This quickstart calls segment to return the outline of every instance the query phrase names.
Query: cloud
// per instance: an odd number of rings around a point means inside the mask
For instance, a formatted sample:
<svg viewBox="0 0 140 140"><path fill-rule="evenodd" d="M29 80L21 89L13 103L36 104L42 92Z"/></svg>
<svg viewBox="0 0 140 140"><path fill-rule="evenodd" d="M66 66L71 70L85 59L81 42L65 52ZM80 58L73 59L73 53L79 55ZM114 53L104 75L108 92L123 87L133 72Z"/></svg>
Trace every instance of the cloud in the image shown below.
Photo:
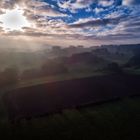
<svg viewBox="0 0 140 140"><path fill-rule="evenodd" d="M125 5L129 6L130 5L135 5L140 4L140 1L138 0L123 0L122 4Z"/></svg>
<svg viewBox="0 0 140 140"><path fill-rule="evenodd" d="M72 28L81 28L89 26L87 27L91 26L93 27L96 26L104 26L108 24L117 24L118 23L120 19L118 18L116 18L112 19L114 18L106 19L108 18L102 19L90 19L90 17L88 21L88 19L85 21L80 20L79 22L75 22L75 23L68 25Z"/></svg>
<svg viewBox="0 0 140 140"><path fill-rule="evenodd" d="M60 8L66 9L72 12L73 13L75 13L77 9L81 9L89 7L92 3L96 1L97 0L85 0L87 1L83 0L77 0L74 2L71 0L66 1L62 1L58 0L58 2L57 3Z"/></svg>
<svg viewBox="0 0 140 140"><path fill-rule="evenodd" d="M26 13L29 12L33 13L31 14L39 15L43 15L53 17L60 17L67 16L67 15L56 10L55 10L53 6L47 3L42 1L30 0L31 1L25 0L2 0L1 4L0 5L1 9L7 9L11 9L15 7L17 5L22 6ZM0 13L3 13L2 10L0 10Z"/></svg>
<svg viewBox="0 0 140 140"><path fill-rule="evenodd" d="M53 17L59 17L68 16L66 14L62 13L59 11L56 10L56 8L55 10L53 6L45 2L37 1L36 2L32 1L28 3L27 8L28 12L29 10L35 15L41 15Z"/></svg>
<svg viewBox="0 0 140 140"><path fill-rule="evenodd" d="M104 11L104 9L102 8L97 8L97 6L94 10L96 14L97 14Z"/></svg>
<svg viewBox="0 0 140 140"><path fill-rule="evenodd" d="M66 14L64 14L51 8L50 6L40 6L42 7L37 7L34 12L34 14L38 15L42 15L52 17L63 17L68 15Z"/></svg>
<svg viewBox="0 0 140 140"><path fill-rule="evenodd" d="M67 42L76 43L82 43L87 42L84 44L90 44L90 41L100 42L123 41L128 40L132 41L140 37L140 14L139 1L135 0L55 0L50 1L38 0L1 0L0 5L0 15L7 9L13 9L17 5L24 10L24 16L31 22L33 26L29 27L24 27L23 32L19 31L5 32L1 26L2 23L0 23L0 35L4 37L11 38L17 37L20 38L35 38L43 42L48 41L53 43L64 42L67 44ZM122 1L122 5L115 3L120 3ZM64 43L59 43L62 44Z"/></svg>
<svg viewBox="0 0 140 140"><path fill-rule="evenodd" d="M113 5L114 1L115 0L100 0L99 2L99 6L100 5L104 7L107 7Z"/></svg>

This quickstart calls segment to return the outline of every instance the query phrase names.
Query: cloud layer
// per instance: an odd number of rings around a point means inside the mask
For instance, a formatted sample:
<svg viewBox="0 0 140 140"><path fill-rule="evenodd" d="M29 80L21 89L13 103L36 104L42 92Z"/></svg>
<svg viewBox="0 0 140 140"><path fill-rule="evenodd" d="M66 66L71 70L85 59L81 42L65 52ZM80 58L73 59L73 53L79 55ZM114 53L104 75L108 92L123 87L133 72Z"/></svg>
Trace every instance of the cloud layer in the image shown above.
<svg viewBox="0 0 140 140"><path fill-rule="evenodd" d="M81 43L85 42L85 44L91 44L95 41L95 44L102 44L106 43L110 44L114 43L140 43L140 2L137 0L29 0L1 0L0 5L0 15L4 14L5 10L10 9L14 9L17 5L24 11L24 15L32 25L31 27L23 27L23 32L19 31L13 31L5 32L2 27L0 22L0 32L1 36L13 37L16 36L30 38L39 37L42 41L45 37L45 40L52 40L52 45L54 40L62 42L63 41L67 44L66 42L70 42L70 40Z"/></svg>

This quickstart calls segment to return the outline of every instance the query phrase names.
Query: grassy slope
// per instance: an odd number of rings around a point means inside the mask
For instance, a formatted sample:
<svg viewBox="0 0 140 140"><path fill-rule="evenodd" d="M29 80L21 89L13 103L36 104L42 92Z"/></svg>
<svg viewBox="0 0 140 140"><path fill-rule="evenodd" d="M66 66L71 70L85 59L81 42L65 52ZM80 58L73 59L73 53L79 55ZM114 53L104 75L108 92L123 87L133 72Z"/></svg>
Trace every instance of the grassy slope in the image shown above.
<svg viewBox="0 0 140 140"><path fill-rule="evenodd" d="M79 72L78 74L78 72L74 73L63 74L51 76L49 76L38 78L26 80L19 81L16 85L12 85L8 87L5 88L4 91L6 90L6 91L8 90L15 89L19 88L32 86L39 85L41 84L54 82L59 81L69 80L82 78L96 76L105 75L109 74L109 73L101 71L97 72L98 71L90 71L92 72L86 71L88 72L84 71L83 72Z"/></svg>
<svg viewBox="0 0 140 140"><path fill-rule="evenodd" d="M30 139L45 140L43 139L54 140L62 139L67 140L75 140L73 139L82 140L89 140L93 139L98 140L139 140L140 138L139 130L140 126L140 98L135 98L133 99L126 99L122 101L112 103L108 103L106 104L93 107L88 107L79 109L79 110L75 109L71 110L64 110L62 114L57 114L51 115L47 117L35 119L32 120L27 122L26 121L22 122L22 125L18 126L10 126L6 120L3 120L4 116L1 110L0 130L0 134L3 139L17 139L22 140L26 139L26 140Z"/></svg>
<svg viewBox="0 0 140 140"><path fill-rule="evenodd" d="M140 75L140 68L137 69L133 68L127 68L126 71L127 73L135 75Z"/></svg>

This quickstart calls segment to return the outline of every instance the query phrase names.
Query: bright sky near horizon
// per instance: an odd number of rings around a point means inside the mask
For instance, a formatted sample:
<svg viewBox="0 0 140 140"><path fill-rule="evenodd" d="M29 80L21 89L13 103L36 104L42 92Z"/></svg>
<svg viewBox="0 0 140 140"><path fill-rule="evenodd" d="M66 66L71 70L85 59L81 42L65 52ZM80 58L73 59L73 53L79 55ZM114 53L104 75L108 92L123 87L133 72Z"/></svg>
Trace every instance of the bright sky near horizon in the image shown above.
<svg viewBox="0 0 140 140"><path fill-rule="evenodd" d="M50 45L84 45L88 46L104 44L116 44L140 43L140 0L0 0L0 36L1 34L0 42L6 42L12 40L12 42L19 40L28 40L32 45L32 42L38 42L39 45L49 44ZM11 45L10 43L6 43L6 45Z"/></svg>

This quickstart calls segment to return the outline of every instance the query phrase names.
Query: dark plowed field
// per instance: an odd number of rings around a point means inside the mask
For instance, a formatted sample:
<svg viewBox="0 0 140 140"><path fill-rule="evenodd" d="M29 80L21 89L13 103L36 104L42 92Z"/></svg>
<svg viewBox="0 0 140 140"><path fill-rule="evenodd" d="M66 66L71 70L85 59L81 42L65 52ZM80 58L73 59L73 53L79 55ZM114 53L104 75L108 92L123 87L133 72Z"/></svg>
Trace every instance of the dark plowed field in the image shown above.
<svg viewBox="0 0 140 140"><path fill-rule="evenodd" d="M126 96L140 95L140 76L130 75L107 75L105 76L99 76L87 78L78 79L65 81L50 83L34 86L18 89L9 92L4 96L4 100L7 107L10 119L25 118L39 116L49 113L58 112L66 108L71 108L92 103L104 102L105 101L117 99Z"/></svg>

